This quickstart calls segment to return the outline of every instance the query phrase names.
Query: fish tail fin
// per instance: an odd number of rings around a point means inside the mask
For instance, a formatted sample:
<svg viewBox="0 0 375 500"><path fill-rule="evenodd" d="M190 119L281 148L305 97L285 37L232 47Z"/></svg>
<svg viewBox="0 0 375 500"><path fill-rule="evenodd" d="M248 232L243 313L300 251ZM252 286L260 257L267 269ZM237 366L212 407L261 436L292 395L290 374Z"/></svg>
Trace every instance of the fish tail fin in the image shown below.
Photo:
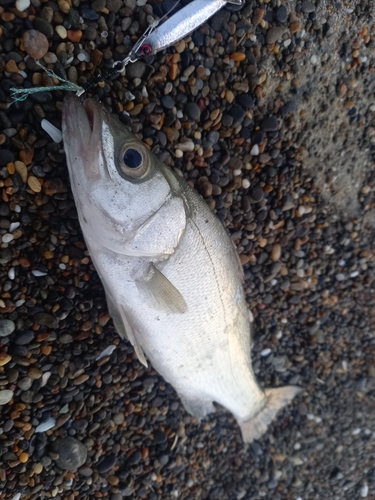
<svg viewBox="0 0 375 500"><path fill-rule="evenodd" d="M244 421L239 421L238 423L241 429L243 439L245 443L250 443L256 439L258 439L266 432L269 425L273 420L278 412L292 400L302 389L295 386L286 386L281 388L271 389L265 389L265 404L259 412L255 416L248 420Z"/></svg>

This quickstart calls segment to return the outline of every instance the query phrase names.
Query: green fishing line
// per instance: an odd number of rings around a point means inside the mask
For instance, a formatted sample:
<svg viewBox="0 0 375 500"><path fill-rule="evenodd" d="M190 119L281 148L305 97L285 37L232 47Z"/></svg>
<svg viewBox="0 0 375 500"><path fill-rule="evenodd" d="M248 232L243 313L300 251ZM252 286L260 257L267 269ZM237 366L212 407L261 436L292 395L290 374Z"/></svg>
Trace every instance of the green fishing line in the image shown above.
<svg viewBox="0 0 375 500"><path fill-rule="evenodd" d="M48 76L53 77L59 80L63 85L56 85L48 87L34 87L27 89L10 88L12 100L11 104L15 102L21 102L27 99L29 95L41 92L57 90L75 91L77 95L81 95L84 91L83 87L80 86L70 81L58 76L54 71L44 67L39 61L35 61L37 65L41 67L47 74Z"/></svg>

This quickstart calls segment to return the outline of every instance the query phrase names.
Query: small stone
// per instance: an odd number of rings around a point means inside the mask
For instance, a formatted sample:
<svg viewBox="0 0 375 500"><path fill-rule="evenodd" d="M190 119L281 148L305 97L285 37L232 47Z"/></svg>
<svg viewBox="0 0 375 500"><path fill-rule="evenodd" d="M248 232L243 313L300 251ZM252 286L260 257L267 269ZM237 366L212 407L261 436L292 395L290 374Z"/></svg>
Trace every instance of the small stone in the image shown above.
<svg viewBox="0 0 375 500"><path fill-rule="evenodd" d="M264 197L264 193L262 189L260 187L256 186L252 189L251 189L249 194L251 198L252 202L256 202L256 203L260 202L263 198Z"/></svg>
<svg viewBox="0 0 375 500"><path fill-rule="evenodd" d="M270 116L262 121L261 127L263 131L267 132L272 131L276 131L278 128L278 121L276 117L274 116Z"/></svg>
<svg viewBox="0 0 375 500"><path fill-rule="evenodd" d="M12 356L6 353L0 353L0 366L4 366L11 361L12 357Z"/></svg>
<svg viewBox="0 0 375 500"><path fill-rule="evenodd" d="M67 31L65 27L61 25L59 25L55 27L55 30L58 35L61 39L66 39L67 37Z"/></svg>
<svg viewBox="0 0 375 500"><path fill-rule="evenodd" d="M76 439L71 437L69 437L62 439L58 439L52 443L51 447L52 451L59 456L55 460L58 466L59 467L64 470L75 470L80 467L86 462L87 456L87 449L81 442Z"/></svg>
<svg viewBox="0 0 375 500"><path fill-rule="evenodd" d="M291 22L289 27L291 35L301 30L302 26L300 22L301 21L295 21Z"/></svg>
<svg viewBox="0 0 375 500"><path fill-rule="evenodd" d="M15 4L16 7L18 11L22 12L29 8L30 4L30 0L17 0Z"/></svg>
<svg viewBox="0 0 375 500"><path fill-rule="evenodd" d="M26 166L23 162L19 161L16 161L15 164L15 169L17 173L21 176L23 182L26 183L27 181L28 171Z"/></svg>
<svg viewBox="0 0 375 500"><path fill-rule="evenodd" d="M0 393L0 405L4 405L9 403L13 397L14 393L12 390L1 390Z"/></svg>
<svg viewBox="0 0 375 500"><path fill-rule="evenodd" d="M259 148L258 144L255 144L250 151L250 154L253 156L258 156L259 154Z"/></svg>
<svg viewBox="0 0 375 500"><path fill-rule="evenodd" d="M82 37L83 33L81 30L67 30L67 37L71 42L75 43L79 43Z"/></svg>
<svg viewBox="0 0 375 500"><path fill-rule="evenodd" d="M126 74L129 79L133 79L138 78L142 79L145 73L146 69L146 64L142 61L136 61L135 63L131 64L128 65L126 69Z"/></svg>
<svg viewBox="0 0 375 500"><path fill-rule="evenodd" d="M173 98L172 97L168 95L164 95L161 99L161 104L167 109L171 110L175 106L175 102Z"/></svg>
<svg viewBox="0 0 375 500"><path fill-rule="evenodd" d="M6 319L0 319L0 337L6 337L10 335L14 332L16 326L14 322L12 320Z"/></svg>
<svg viewBox="0 0 375 500"><path fill-rule="evenodd" d="M41 378L43 374L42 370L34 367L31 367L28 371L28 377L34 380L40 379Z"/></svg>
<svg viewBox="0 0 375 500"><path fill-rule="evenodd" d="M201 111L199 107L196 103L192 102L190 102L185 106L184 110L188 118L194 121L198 121L199 120L201 115Z"/></svg>
<svg viewBox="0 0 375 500"><path fill-rule="evenodd" d="M114 454L109 456L105 457L103 461L97 467L99 474L102 474L107 472L113 468L116 464L117 460L117 458Z"/></svg>
<svg viewBox="0 0 375 500"><path fill-rule="evenodd" d="M25 452L24 452L20 454L19 459L21 463L25 463L27 462L29 458L29 454Z"/></svg>
<svg viewBox="0 0 375 500"><path fill-rule="evenodd" d="M121 0L107 0L106 2L106 6L109 11L113 13L117 13L120 10L121 6Z"/></svg>
<svg viewBox="0 0 375 500"><path fill-rule="evenodd" d="M275 26L268 30L266 37L266 42L271 45L282 39L282 37L285 32L285 28L279 26Z"/></svg>
<svg viewBox="0 0 375 500"><path fill-rule="evenodd" d="M283 5L281 6L280 6L276 12L276 17L277 21L281 23L285 23L287 20L288 16L288 12L285 6Z"/></svg>
<svg viewBox="0 0 375 500"><path fill-rule="evenodd" d="M41 325L50 327L51 328L57 328L59 324L59 322L56 317L50 314L42 313L38 313L40 314L35 315L34 320L37 323Z"/></svg>
<svg viewBox="0 0 375 500"><path fill-rule="evenodd" d="M271 260L274 262L276 262L280 260L281 254L281 245L277 243L273 245L271 253Z"/></svg>
<svg viewBox="0 0 375 500"><path fill-rule="evenodd" d="M246 59L246 54L242 52L233 52L230 57L233 61L238 62L242 61Z"/></svg>
<svg viewBox="0 0 375 500"><path fill-rule="evenodd" d="M14 60L10 59L5 65L5 71L9 73L18 73L19 69L17 66L16 62Z"/></svg>
<svg viewBox="0 0 375 500"><path fill-rule="evenodd" d="M308 0L303 0L302 3L301 8L302 6L302 11L307 14L308 14L315 11L315 7L314 3Z"/></svg>
<svg viewBox="0 0 375 500"><path fill-rule="evenodd" d="M285 211L292 210L295 206L294 200L290 193L284 195L283 200L282 210Z"/></svg>
<svg viewBox="0 0 375 500"><path fill-rule="evenodd" d="M35 193L39 193L40 192L42 188L41 185L36 177L32 176L30 176L27 181L27 182L29 186Z"/></svg>
<svg viewBox="0 0 375 500"><path fill-rule="evenodd" d="M63 13L68 14L70 10L70 4L65 0L58 0L58 5L60 9Z"/></svg>
<svg viewBox="0 0 375 500"><path fill-rule="evenodd" d="M39 462L40 463L36 463L33 467L33 472L38 475L39 474L43 471L43 465Z"/></svg>
<svg viewBox="0 0 375 500"><path fill-rule="evenodd" d="M47 38L44 34L39 31L35 30L30 30L25 32L22 39L25 50L28 55L36 60L38 60L45 56L48 51L49 47L49 43Z"/></svg>

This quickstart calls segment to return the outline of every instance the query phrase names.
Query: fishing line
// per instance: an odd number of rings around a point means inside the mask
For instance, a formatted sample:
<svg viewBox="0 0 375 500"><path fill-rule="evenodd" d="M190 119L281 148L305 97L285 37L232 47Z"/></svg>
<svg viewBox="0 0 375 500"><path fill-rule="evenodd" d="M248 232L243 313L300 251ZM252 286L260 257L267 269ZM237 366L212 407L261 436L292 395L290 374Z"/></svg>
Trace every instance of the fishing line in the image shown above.
<svg viewBox="0 0 375 500"><path fill-rule="evenodd" d="M62 85L58 85L39 87L35 87L23 89L14 88L10 88L12 100L10 104L12 104L15 102L21 102L26 100L29 95L37 93L42 92L57 90L63 90L72 91L76 92L77 97L81 95L86 91L82 87L76 84L57 75L54 71L49 69L45 67L36 59L36 64L45 71L48 76L55 78L61 82L62 82Z"/></svg>

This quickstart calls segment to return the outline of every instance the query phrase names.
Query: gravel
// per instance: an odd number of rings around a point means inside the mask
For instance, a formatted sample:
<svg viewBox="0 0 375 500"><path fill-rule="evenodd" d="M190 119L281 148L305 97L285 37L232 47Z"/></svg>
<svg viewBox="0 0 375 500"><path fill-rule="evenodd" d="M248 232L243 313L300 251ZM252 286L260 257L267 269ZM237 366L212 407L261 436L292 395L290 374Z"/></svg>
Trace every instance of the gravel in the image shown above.
<svg viewBox="0 0 375 500"><path fill-rule="evenodd" d="M4 498L110 499L193 500L319 499L352 500L371 498L375 485L373 461L375 429L373 415L375 381L374 358L375 285L374 276L375 184L374 85L374 6L372 2L249 2L239 10L223 8L212 19L174 47L128 66L123 74L94 86L90 91L138 135L157 156L197 189L229 230L244 268L246 296L255 321L252 352L254 372L262 387L299 384L305 391L279 416L261 440L244 447L234 418L222 409L200 423L186 413L173 389L151 368L140 365L129 343L119 341L108 313L104 292L86 249L70 189L63 147L44 130L61 130L61 107L64 91L42 92L9 107L9 88L58 85L27 55L38 49L42 64L81 85L125 56L134 42L160 13L158 4L132 0L35 2L18 13L12 1L0 1L0 179L1 189L0 214L0 385L0 487Z"/></svg>

